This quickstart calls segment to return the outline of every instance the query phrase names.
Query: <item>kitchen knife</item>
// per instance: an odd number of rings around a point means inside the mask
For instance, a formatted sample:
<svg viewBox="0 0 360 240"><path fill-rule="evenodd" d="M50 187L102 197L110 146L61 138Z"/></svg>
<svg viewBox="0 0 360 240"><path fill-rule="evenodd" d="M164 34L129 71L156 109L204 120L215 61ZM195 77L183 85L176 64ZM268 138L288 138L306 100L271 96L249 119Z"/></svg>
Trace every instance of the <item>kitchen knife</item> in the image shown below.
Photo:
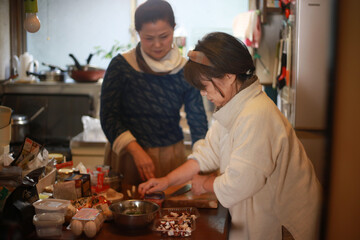
<svg viewBox="0 0 360 240"><path fill-rule="evenodd" d="M169 195L168 197L173 197L181 195L191 190L192 186L191 184L187 184L185 185Z"/></svg>

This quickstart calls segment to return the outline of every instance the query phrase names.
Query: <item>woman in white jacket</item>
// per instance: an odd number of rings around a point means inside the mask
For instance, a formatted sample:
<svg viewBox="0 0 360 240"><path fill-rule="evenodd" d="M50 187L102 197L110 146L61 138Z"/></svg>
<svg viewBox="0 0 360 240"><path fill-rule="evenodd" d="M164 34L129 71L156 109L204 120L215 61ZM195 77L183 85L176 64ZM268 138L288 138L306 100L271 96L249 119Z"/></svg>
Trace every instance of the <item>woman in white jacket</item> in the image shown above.
<svg viewBox="0 0 360 240"><path fill-rule="evenodd" d="M282 226L289 230L295 239L317 239L319 226L321 202L321 188L312 164L306 154L291 125L274 104L263 91L258 79L253 73L255 69L251 56L243 43L232 36L225 33L215 32L205 36L188 55L190 59L185 67L185 78L196 87L201 90L201 94L206 97L217 107L213 116L215 120L207 134L204 143L198 146L188 158L187 162L164 177L150 180L140 185L139 190L141 194L149 193L165 189L169 186L184 183L192 178L192 191L198 194L214 191L220 203L230 211L232 222L230 233L230 239L282 239ZM213 171L219 169L219 176L209 175L195 175L201 172Z"/></svg>

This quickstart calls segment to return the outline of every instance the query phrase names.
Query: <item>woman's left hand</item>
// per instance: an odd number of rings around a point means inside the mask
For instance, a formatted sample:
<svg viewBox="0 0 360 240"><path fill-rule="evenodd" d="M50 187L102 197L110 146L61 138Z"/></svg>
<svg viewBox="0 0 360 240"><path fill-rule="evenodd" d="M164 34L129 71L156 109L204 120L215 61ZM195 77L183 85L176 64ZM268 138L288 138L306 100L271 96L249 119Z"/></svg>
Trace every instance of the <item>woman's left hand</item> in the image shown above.
<svg viewBox="0 0 360 240"><path fill-rule="evenodd" d="M198 175L198 174L194 176L192 180L192 187L191 191L196 195L199 195L205 193L206 191L203 186L204 182L207 180L208 176L200 175Z"/></svg>
<svg viewBox="0 0 360 240"><path fill-rule="evenodd" d="M213 183L216 177L216 175L215 174L207 175L200 175L196 174L192 179L192 191L195 195L199 195L208 192L213 192Z"/></svg>

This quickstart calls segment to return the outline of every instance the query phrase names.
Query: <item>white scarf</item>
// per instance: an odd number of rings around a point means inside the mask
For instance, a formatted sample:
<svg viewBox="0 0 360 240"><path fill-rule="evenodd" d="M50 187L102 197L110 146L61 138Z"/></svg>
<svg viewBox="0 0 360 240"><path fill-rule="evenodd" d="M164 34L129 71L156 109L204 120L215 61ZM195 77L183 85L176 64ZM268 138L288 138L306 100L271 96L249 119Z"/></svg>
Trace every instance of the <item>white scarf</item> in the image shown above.
<svg viewBox="0 0 360 240"><path fill-rule="evenodd" d="M141 49L141 53L146 63L151 69L152 71L157 72L166 72L175 73L179 71L185 64L186 63L186 59L185 58L181 56L180 52L176 44L174 44L172 49L161 59L159 60L155 60L150 57L144 52L142 46Z"/></svg>

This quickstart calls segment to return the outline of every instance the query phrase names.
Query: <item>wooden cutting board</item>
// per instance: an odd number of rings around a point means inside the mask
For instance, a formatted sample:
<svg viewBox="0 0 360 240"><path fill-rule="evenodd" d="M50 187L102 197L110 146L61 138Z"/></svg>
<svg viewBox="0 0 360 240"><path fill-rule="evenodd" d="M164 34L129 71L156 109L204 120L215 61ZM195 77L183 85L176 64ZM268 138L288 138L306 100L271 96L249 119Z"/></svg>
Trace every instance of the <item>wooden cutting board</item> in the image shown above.
<svg viewBox="0 0 360 240"><path fill-rule="evenodd" d="M218 206L218 201L215 194L213 193L206 193L199 195L195 195L190 191L184 194L172 197L169 197L169 195L179 189L185 185L191 183L189 182L184 184L172 186L167 189L164 191L165 195L165 199L163 203L163 207L186 207L207 208L217 208Z"/></svg>

